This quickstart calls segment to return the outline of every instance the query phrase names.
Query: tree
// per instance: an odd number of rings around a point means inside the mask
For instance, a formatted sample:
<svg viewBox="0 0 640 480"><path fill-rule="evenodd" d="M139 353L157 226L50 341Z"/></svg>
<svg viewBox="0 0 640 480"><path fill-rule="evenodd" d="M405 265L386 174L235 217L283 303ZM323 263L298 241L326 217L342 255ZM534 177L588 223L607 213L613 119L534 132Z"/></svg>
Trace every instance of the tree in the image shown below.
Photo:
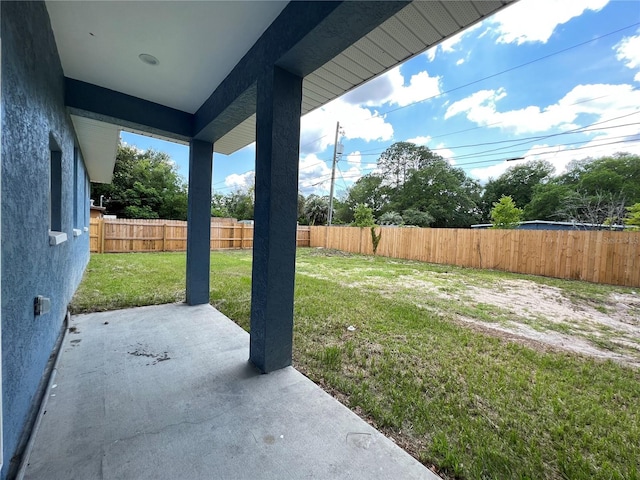
<svg viewBox="0 0 640 480"><path fill-rule="evenodd" d="M408 179L412 173L422 168L429 162L436 159L442 160L442 157L431 152L427 147L421 146L408 142L397 142L392 145L383 152L378 160L378 167L381 172L381 176L386 185L396 188L401 187Z"/></svg>
<svg viewBox="0 0 640 480"><path fill-rule="evenodd" d="M423 212L418 210L412 209L408 209L402 212L402 218L404 225L423 227L427 227L434 222L434 218L427 212Z"/></svg>
<svg viewBox="0 0 640 480"><path fill-rule="evenodd" d="M623 224L627 211L625 207L625 199L620 195L607 192L597 192L593 196L583 192L573 192L564 198L558 213L561 219L569 222L605 226Z"/></svg>
<svg viewBox="0 0 640 480"><path fill-rule="evenodd" d="M218 193L213 193L211 201L211 216L213 217L230 218L231 216L227 207L228 197L225 195Z"/></svg>
<svg viewBox="0 0 640 480"><path fill-rule="evenodd" d="M354 216L354 226L361 227L369 227L375 225L373 214L373 210L369 207L363 204L358 204L355 209Z"/></svg>
<svg viewBox="0 0 640 480"><path fill-rule="evenodd" d="M328 197L322 197L312 194L306 200L304 209L305 215L310 225L324 225L327 223L328 219L329 204Z"/></svg>
<svg viewBox="0 0 640 480"><path fill-rule="evenodd" d="M403 225L403 217L399 213L394 211L383 213L378 220L378 225Z"/></svg>
<svg viewBox="0 0 640 480"><path fill-rule="evenodd" d="M565 198L573 192L569 186L560 184L556 181L551 182L535 186L533 190L533 195L531 200L524 208L524 220L558 221L560 217L558 213Z"/></svg>
<svg viewBox="0 0 640 480"><path fill-rule="evenodd" d="M640 156L627 153L621 153L595 159L588 159L570 162L567 172L559 178L560 183L571 187L575 191L593 197L602 194L618 195L626 199L628 206L640 202Z"/></svg>
<svg viewBox="0 0 640 480"><path fill-rule="evenodd" d="M637 203L627 208L628 213L625 219L625 225L631 226L634 231L640 230L640 203Z"/></svg>
<svg viewBox="0 0 640 480"><path fill-rule="evenodd" d="M304 213L305 201L306 201L304 196L300 193L298 194L297 209L297 213L298 223L303 224L307 224L307 220L305 215Z"/></svg>
<svg viewBox="0 0 640 480"><path fill-rule="evenodd" d="M483 216L488 219L494 202L498 201L503 196L510 196L518 208L525 208L531 201L536 187L549 181L555 169L551 163L544 161L536 160L513 166L509 168L501 175L496 179L490 179L485 187L482 204L483 208Z"/></svg>
<svg viewBox="0 0 640 480"><path fill-rule="evenodd" d="M187 214L187 188L184 179L178 174L176 166L169 156L165 153L152 150L140 151L136 147L123 144L119 144L117 152L112 184L92 183L92 195L99 198L102 194L106 199L107 212L125 218L157 218L186 220Z"/></svg>
<svg viewBox="0 0 640 480"><path fill-rule="evenodd" d="M237 190L228 195L227 204L227 209L230 217L235 218L238 220L250 220L254 218L254 188L253 186L245 190Z"/></svg>
<svg viewBox="0 0 640 480"><path fill-rule="evenodd" d="M238 220L252 220L254 217L254 188L253 186L245 190L240 189L225 195L218 193L213 193L211 203L212 203L211 214L213 217L234 218Z"/></svg>
<svg viewBox="0 0 640 480"><path fill-rule="evenodd" d="M447 161L439 158L430 161L418 170L413 172L402 187L392 192L390 209L397 211L403 211L411 209L429 214L433 219L432 227L466 227L478 221L480 213L479 205L480 201L480 186L476 181L469 178L462 169L452 167Z"/></svg>
<svg viewBox="0 0 640 480"><path fill-rule="evenodd" d="M510 196L502 196L499 201L494 203L491 212L491 217L494 229L509 229L517 227L522 218L523 210L517 207L516 206L513 200Z"/></svg>
<svg viewBox="0 0 640 480"><path fill-rule="evenodd" d="M364 204L372 209L374 217L380 217L389 201L389 188L382 185L383 178L373 174L369 174L362 177L355 182L348 191L347 196L342 205L337 207L338 213L338 218L344 223L352 223L355 207L359 204Z"/></svg>

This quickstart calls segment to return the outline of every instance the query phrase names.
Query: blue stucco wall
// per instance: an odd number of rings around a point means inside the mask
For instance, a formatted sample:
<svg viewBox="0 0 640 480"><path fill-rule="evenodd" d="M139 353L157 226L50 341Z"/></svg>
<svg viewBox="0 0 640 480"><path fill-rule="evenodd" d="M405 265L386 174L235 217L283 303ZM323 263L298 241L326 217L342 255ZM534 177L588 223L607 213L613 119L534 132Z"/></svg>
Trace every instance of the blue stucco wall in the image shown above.
<svg viewBox="0 0 640 480"><path fill-rule="evenodd" d="M38 400L36 394L48 360L63 326L67 306L78 285L89 258L89 235L84 230L79 237L73 237L73 228L88 226L88 211L86 193L86 170L80 156L74 169L74 151L75 139L71 122L64 106L64 78L45 4L40 2L1 2L2 68L2 187L1 196L2 260L1 264L2 371L4 464L0 478L5 479L30 412ZM68 236L67 241L57 246L49 246L49 196L50 134L62 151L62 187L61 191L62 229ZM38 294L51 298L51 313L34 317L33 300ZM78 225L74 225L74 208L80 209L77 216ZM74 184L79 190L74 196Z"/></svg>

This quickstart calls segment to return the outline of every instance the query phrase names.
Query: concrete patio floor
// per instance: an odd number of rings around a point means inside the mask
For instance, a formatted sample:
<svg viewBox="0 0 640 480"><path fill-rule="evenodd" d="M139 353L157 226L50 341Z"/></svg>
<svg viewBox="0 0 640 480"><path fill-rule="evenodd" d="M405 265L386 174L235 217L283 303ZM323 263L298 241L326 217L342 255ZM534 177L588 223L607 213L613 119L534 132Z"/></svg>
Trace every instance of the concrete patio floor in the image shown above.
<svg viewBox="0 0 640 480"><path fill-rule="evenodd" d="M62 347L61 354L29 455L20 475L27 479L322 479L438 479L435 475L400 448L292 367L262 376L248 362L249 334L209 305L190 307L180 303L74 316Z"/></svg>

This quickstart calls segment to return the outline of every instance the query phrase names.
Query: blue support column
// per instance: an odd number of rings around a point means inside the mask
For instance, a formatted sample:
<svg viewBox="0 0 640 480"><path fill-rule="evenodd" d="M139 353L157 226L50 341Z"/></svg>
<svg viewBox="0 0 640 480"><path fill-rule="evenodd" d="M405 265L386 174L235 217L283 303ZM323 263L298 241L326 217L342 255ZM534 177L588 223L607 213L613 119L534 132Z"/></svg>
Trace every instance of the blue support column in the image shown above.
<svg viewBox="0 0 640 480"><path fill-rule="evenodd" d="M186 300L189 305L205 304L209 302L210 258L211 193L213 144L205 141L193 140L190 143L189 166L188 214L187 239L186 290Z"/></svg>
<svg viewBox="0 0 640 480"><path fill-rule="evenodd" d="M299 144L302 89L302 78L275 66L260 77L257 82L256 167L255 207L250 344L250 360L264 373L290 366L292 357L293 315L297 221Z"/></svg>

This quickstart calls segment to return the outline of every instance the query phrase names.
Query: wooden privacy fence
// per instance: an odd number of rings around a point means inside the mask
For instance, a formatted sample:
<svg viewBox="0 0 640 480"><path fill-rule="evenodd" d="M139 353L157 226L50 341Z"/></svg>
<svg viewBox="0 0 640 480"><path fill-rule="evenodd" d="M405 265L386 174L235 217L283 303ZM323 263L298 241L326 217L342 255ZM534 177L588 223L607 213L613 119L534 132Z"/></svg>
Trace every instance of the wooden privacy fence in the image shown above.
<svg viewBox="0 0 640 480"><path fill-rule="evenodd" d="M379 227L381 238L377 251L378 255L426 262L505 271L626 286L640 287L640 232L599 231L505 230L448 229ZM331 248L354 253L373 254L370 229L354 227L311 227L310 247Z"/></svg>
<svg viewBox="0 0 640 480"><path fill-rule="evenodd" d="M96 219L90 219L90 252L95 253L157 252L168 251L186 251L187 239L187 222L171 220ZM211 225L211 249L249 249L253 247L253 225L238 222L234 219L213 219ZM310 233L309 227L299 226L297 234L297 246L309 246Z"/></svg>

